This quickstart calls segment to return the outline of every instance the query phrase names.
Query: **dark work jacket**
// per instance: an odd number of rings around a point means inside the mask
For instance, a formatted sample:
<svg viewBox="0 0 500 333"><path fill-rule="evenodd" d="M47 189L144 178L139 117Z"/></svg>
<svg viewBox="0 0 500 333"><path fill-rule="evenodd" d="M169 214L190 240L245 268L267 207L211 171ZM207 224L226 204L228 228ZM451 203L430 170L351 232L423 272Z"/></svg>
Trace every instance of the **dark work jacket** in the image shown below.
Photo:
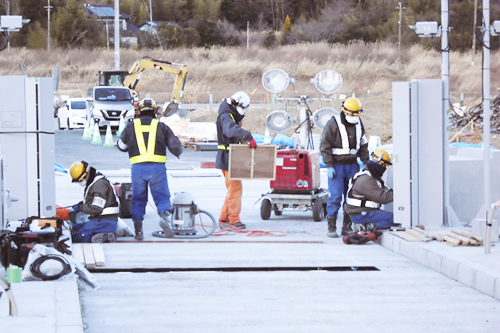
<svg viewBox="0 0 500 333"><path fill-rule="evenodd" d="M357 154L350 154L334 155L331 148L343 148L342 143L341 136L336 119L333 116L326 125L323 131L323 137L320 145L320 149L323 159L323 161L328 168L336 164L349 164L356 163L357 157L360 157L362 161L366 164L369 158L368 143L366 139L364 126L360 118L359 121L361 124L361 130L360 147ZM351 149L356 147L356 125L348 123L345 118L345 114L341 112L340 117L343 124L345 125L347 134L349 139L349 145Z"/></svg>
<svg viewBox="0 0 500 333"><path fill-rule="evenodd" d="M80 208L81 212L90 215L89 219L102 218L114 220L118 219L119 207L119 202L115 192L109 180L99 172L97 172L91 168L90 174L84 192L84 199L83 204Z"/></svg>
<svg viewBox="0 0 500 333"><path fill-rule="evenodd" d="M157 129L155 148L155 155L167 156L167 148L174 156L179 157L183 150L181 142L175 135L169 126L159 121ZM127 151L130 157L139 156L139 149L137 143L135 131L133 122L128 123L121 136L121 138L117 145L120 150ZM140 119L142 125L149 125L153 119L151 116L141 116ZM149 134L144 132L144 141L147 148ZM123 144L127 146L123 149Z"/></svg>
<svg viewBox="0 0 500 333"><path fill-rule="evenodd" d="M225 99L224 99L219 108L219 114L216 123L217 128L218 148L216 158L216 168L224 170L228 170L229 160L229 152L228 148L230 144L237 144L241 142L249 141L253 138L251 133L249 131L245 130L238 125L243 118L233 107L229 105Z"/></svg>

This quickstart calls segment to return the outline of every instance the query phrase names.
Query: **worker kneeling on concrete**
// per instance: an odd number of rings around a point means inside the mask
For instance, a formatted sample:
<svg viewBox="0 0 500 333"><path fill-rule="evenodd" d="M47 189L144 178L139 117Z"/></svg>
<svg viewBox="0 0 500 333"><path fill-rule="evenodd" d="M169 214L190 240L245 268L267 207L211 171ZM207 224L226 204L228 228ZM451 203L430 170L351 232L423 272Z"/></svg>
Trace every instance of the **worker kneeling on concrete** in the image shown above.
<svg viewBox="0 0 500 333"><path fill-rule="evenodd" d="M383 150L378 150L372 154L370 159L363 170L357 173L350 179L344 207L345 212L348 214L352 222L352 228L355 233L364 232L374 232L378 229L386 229L395 226L392 212L385 211L380 209L382 204L387 204L393 201L393 190L385 186L382 177L387 168L392 164L389 154Z"/></svg>
<svg viewBox="0 0 500 333"><path fill-rule="evenodd" d="M95 243L116 242L116 237L115 232L117 228L119 212L119 201L116 195L114 188L106 177L101 173L84 161L79 161L72 164L70 170L70 174L72 178L72 182L80 184L84 188L84 200L80 202L72 207L74 211L90 215L88 222L75 224L72 228L72 240L76 243Z"/></svg>

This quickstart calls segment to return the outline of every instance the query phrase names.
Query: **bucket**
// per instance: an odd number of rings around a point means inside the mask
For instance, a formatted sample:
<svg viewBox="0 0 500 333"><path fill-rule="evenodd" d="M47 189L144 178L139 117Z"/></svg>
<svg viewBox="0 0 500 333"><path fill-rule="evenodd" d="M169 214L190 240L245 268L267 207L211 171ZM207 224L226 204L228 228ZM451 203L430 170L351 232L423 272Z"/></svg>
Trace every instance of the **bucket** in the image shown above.
<svg viewBox="0 0 500 333"><path fill-rule="evenodd" d="M7 269L7 282L10 283L20 283L22 280L22 268L11 264Z"/></svg>

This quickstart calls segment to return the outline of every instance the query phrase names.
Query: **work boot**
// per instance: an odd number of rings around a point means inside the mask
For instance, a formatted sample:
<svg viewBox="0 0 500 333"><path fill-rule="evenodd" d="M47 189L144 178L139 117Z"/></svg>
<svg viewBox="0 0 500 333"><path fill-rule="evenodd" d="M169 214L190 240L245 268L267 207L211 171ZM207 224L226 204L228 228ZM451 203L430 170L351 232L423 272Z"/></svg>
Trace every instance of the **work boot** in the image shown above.
<svg viewBox="0 0 500 333"><path fill-rule="evenodd" d="M135 237L136 240L141 241L143 240L143 234L142 225L142 221L134 221Z"/></svg>
<svg viewBox="0 0 500 333"><path fill-rule="evenodd" d="M169 219L170 213L167 211L160 213L160 223L159 221L160 226L163 230L163 231L165 238L170 238L174 237L175 234L171 226L170 227Z"/></svg>
<svg viewBox="0 0 500 333"><path fill-rule="evenodd" d="M342 236L348 235L352 233L353 233L352 227L352 223L350 218L348 214L344 213L343 221Z"/></svg>
<svg viewBox="0 0 500 333"><path fill-rule="evenodd" d="M116 242L116 235L113 233L95 233L91 238L91 243L111 243Z"/></svg>
<svg viewBox="0 0 500 333"><path fill-rule="evenodd" d="M327 236L333 238L338 238L338 234L336 232L336 224L337 218L335 217L328 217L327 215L328 228L328 232Z"/></svg>

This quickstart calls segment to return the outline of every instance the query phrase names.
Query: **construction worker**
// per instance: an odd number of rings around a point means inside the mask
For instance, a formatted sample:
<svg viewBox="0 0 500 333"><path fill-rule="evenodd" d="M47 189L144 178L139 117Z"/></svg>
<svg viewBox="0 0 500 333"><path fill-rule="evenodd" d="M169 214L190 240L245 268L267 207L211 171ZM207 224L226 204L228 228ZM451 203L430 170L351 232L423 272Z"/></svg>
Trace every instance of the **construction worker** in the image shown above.
<svg viewBox="0 0 500 333"><path fill-rule="evenodd" d="M337 238L336 225L338 212L341 206L342 200L346 194L349 180L359 171L358 156L363 163L367 162L369 158L368 145L363 124L359 116L362 111L362 105L359 99L351 97L345 100L342 105L342 112L332 117L324 128L320 148L323 160L327 168L329 197L327 207L328 237ZM351 233L351 220L344 210L343 219L343 225L341 234L344 235Z"/></svg>
<svg viewBox="0 0 500 333"><path fill-rule="evenodd" d="M385 186L382 176L386 170L391 164L391 159L388 153L384 150L378 150L372 154L372 158L367 162L364 170L357 173L351 178L344 206L344 210L349 216L353 223L352 228L354 232L358 232L363 231L372 232L378 229L386 229L400 224L394 224L393 213L379 209L382 204L387 204L393 201L393 190Z"/></svg>
<svg viewBox="0 0 500 333"><path fill-rule="evenodd" d="M169 218L172 207L166 171L167 148L174 155L179 158L183 149L180 141L169 127L156 119L157 104L152 98L143 98L139 104L140 117L135 119L126 126L117 145L118 149L128 153L131 163L132 188L131 209L131 214L134 225L136 240L143 240L143 230L142 226L148 199L148 185L160 217L160 224L166 238L174 237L174 232L169 222Z"/></svg>
<svg viewBox="0 0 500 333"><path fill-rule="evenodd" d="M229 98L223 100L219 108L219 114L216 123L217 129L218 147L216 158L216 168L221 169L224 175L227 194L219 218L219 226L222 228L229 227L245 229L246 225L241 222L240 217L241 208L242 186L241 180L230 180L228 172L229 156L229 145L248 142L251 148L256 148L257 145L250 132L242 128L242 120L250 104L250 97L244 92L240 91L235 93Z"/></svg>
<svg viewBox="0 0 500 333"><path fill-rule="evenodd" d="M73 206L73 211L79 212L90 215L88 222L74 224L72 227L72 240L76 243L95 243L116 242L116 237L115 233L117 229L119 210L119 201L116 195L114 188L106 177L101 173L84 161L77 161L72 164L70 168L70 174L73 182L85 187L84 192L84 200Z"/></svg>

